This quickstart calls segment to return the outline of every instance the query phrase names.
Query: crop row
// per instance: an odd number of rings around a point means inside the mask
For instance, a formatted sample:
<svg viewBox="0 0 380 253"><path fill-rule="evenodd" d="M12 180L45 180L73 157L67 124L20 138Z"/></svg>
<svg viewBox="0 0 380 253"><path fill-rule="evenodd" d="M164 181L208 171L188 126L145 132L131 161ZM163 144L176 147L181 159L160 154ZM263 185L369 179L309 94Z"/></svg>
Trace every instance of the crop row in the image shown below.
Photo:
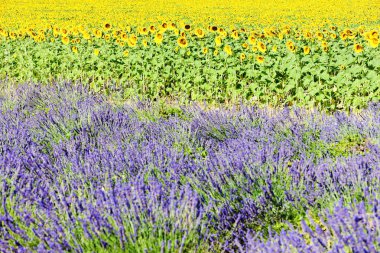
<svg viewBox="0 0 380 253"><path fill-rule="evenodd" d="M293 29L287 26L281 28L251 29L240 28L228 29L211 25L205 28L194 27L190 24L178 24L172 23L163 23L158 26L117 28L107 23L98 29L88 29L81 26L70 29L55 27L40 30L24 29L14 31L0 30L0 78L16 81L32 81L48 83L54 80L80 80L91 85L94 90L114 93L124 99L138 96L143 99L169 98L173 100L192 101L204 101L215 103L248 101L253 103L280 106L296 104L308 107L316 107L330 110L356 108L362 108L370 102L377 102L380 97L380 64L379 33L377 29L366 29L362 27L350 29L331 26L316 30L305 30Z"/></svg>

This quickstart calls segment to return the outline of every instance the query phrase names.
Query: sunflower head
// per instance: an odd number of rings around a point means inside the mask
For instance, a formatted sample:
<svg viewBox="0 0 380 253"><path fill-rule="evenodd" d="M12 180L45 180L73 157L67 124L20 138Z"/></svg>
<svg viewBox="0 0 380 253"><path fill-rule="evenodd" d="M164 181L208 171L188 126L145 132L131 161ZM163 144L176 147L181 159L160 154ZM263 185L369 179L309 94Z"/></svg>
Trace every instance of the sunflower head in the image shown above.
<svg viewBox="0 0 380 253"><path fill-rule="evenodd" d="M261 42L258 42L257 46L259 51L263 53L267 52L266 51L266 46L263 42L259 41Z"/></svg>
<svg viewBox="0 0 380 253"><path fill-rule="evenodd" d="M202 50L203 54L207 54L208 52L208 48L203 48Z"/></svg>
<svg viewBox="0 0 380 253"><path fill-rule="evenodd" d="M177 40L177 44L182 48L186 48L188 46L188 42L187 42L186 38L181 36L181 38L180 36Z"/></svg>
<svg viewBox="0 0 380 253"><path fill-rule="evenodd" d="M304 54L307 55L309 54L311 50L309 46L304 46L303 49Z"/></svg>
<svg viewBox="0 0 380 253"><path fill-rule="evenodd" d="M363 46L359 44L355 43L357 44L354 44L353 48L355 53L361 53L363 50Z"/></svg>
<svg viewBox="0 0 380 253"><path fill-rule="evenodd" d="M195 31L195 35L199 38L203 38L205 35L204 31L200 28L197 28Z"/></svg>
<svg viewBox="0 0 380 253"><path fill-rule="evenodd" d="M155 35L154 42L157 44L161 44L163 40L163 34L162 33L158 33Z"/></svg>
<svg viewBox="0 0 380 253"><path fill-rule="evenodd" d="M230 45L226 45L223 50L227 55L232 55L233 53L232 49Z"/></svg>
<svg viewBox="0 0 380 253"><path fill-rule="evenodd" d="M191 29L191 25L190 24L186 24L184 27L185 31L190 31Z"/></svg>
<svg viewBox="0 0 380 253"><path fill-rule="evenodd" d="M100 54L100 50L98 49L94 49L93 53L96 57L97 56Z"/></svg>
<svg viewBox="0 0 380 253"><path fill-rule="evenodd" d="M246 55L243 53L241 53L240 56L240 60L242 61L246 59Z"/></svg>
<svg viewBox="0 0 380 253"><path fill-rule="evenodd" d="M256 59L259 64L265 63L264 62L265 59L264 56L257 56Z"/></svg>
<svg viewBox="0 0 380 253"><path fill-rule="evenodd" d="M123 56L126 57L129 55L129 51L127 50L126 49L123 53Z"/></svg>
<svg viewBox="0 0 380 253"><path fill-rule="evenodd" d="M68 45L70 43L70 39L68 37L64 36L65 37L61 37L63 38L61 39L63 44L66 45Z"/></svg>
<svg viewBox="0 0 380 253"><path fill-rule="evenodd" d="M78 48L75 46L72 47L72 52L76 54L78 53Z"/></svg>
<svg viewBox="0 0 380 253"><path fill-rule="evenodd" d="M373 38L369 40L369 43L370 47L375 48L377 48L379 44L379 39L377 38Z"/></svg>
<svg viewBox="0 0 380 253"><path fill-rule="evenodd" d="M112 27L113 26L109 23L105 23L103 27L105 31L106 30L107 31L111 29Z"/></svg>
<svg viewBox="0 0 380 253"><path fill-rule="evenodd" d="M217 36L217 38L216 36L214 40L216 45L216 46L220 46L222 43L222 37L221 36Z"/></svg>

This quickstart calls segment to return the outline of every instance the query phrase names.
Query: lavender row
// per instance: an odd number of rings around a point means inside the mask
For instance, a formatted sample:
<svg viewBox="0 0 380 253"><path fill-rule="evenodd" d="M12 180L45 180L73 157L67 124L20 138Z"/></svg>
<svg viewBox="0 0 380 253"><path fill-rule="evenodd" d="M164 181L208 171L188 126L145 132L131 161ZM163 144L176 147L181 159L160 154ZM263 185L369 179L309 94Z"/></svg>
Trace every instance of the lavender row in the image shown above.
<svg viewBox="0 0 380 253"><path fill-rule="evenodd" d="M376 252L380 250L379 239L380 127L380 104L372 104L363 112L350 114L339 112L331 115L294 108L275 110L242 106L238 108L205 110L196 106L178 107L139 102L132 105L111 103L104 97L92 94L82 85L67 83L48 86L27 84L5 92L0 96L0 186L1 190L0 219L0 249L4 251L27 252L31 251L46 252L244 252L289 252L302 250L308 252L333 251Z"/></svg>

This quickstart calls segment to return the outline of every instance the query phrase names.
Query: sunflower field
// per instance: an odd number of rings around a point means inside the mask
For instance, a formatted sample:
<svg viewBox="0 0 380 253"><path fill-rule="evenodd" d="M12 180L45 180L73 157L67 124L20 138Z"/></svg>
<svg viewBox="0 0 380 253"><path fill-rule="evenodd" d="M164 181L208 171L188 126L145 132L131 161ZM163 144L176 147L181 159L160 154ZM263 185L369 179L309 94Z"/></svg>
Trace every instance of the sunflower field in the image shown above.
<svg viewBox="0 0 380 253"><path fill-rule="evenodd" d="M380 253L380 2L367 0L307 1L265 0L196 0L188 1L166 0L101 0L1 0L0 5L0 252L89 252L174 253L329 252Z"/></svg>

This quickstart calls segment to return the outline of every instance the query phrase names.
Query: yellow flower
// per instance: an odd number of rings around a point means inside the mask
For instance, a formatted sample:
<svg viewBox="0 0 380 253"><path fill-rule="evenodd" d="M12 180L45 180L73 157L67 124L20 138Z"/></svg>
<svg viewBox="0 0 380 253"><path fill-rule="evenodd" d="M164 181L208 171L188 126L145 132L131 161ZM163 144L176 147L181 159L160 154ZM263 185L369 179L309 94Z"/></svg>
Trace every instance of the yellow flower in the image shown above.
<svg viewBox="0 0 380 253"><path fill-rule="evenodd" d="M231 35L232 38L236 40L239 39L239 35L237 31L234 31Z"/></svg>
<svg viewBox="0 0 380 253"><path fill-rule="evenodd" d="M217 56L219 54L219 50L217 49L215 49L213 53L214 56Z"/></svg>
<svg viewBox="0 0 380 253"><path fill-rule="evenodd" d="M102 32L100 30L96 29L95 31L94 29L94 36L97 38L101 38L102 36Z"/></svg>
<svg viewBox="0 0 380 253"><path fill-rule="evenodd" d="M370 47L375 48L377 48L379 44L379 39L377 38L373 38L369 40L369 43Z"/></svg>
<svg viewBox="0 0 380 253"><path fill-rule="evenodd" d="M93 53L96 57L97 56L100 54L100 50L98 49L94 49Z"/></svg>
<svg viewBox="0 0 380 253"><path fill-rule="evenodd" d="M363 46L359 44L354 44L353 50L354 48L355 53L361 53L363 50Z"/></svg>
<svg viewBox="0 0 380 253"><path fill-rule="evenodd" d="M244 49L248 49L249 47L248 42L247 44L246 42L242 44L242 46Z"/></svg>
<svg viewBox="0 0 380 253"><path fill-rule="evenodd" d="M304 54L307 55L309 54L311 50L309 46L304 46L303 49Z"/></svg>
<svg viewBox="0 0 380 253"><path fill-rule="evenodd" d="M109 23L105 23L104 26L103 26L106 31L110 30L112 27L113 26Z"/></svg>
<svg viewBox="0 0 380 253"><path fill-rule="evenodd" d="M273 53L274 52L277 52L278 50L278 48L275 44L272 48Z"/></svg>
<svg viewBox="0 0 380 253"><path fill-rule="evenodd" d="M146 35L150 32L149 31L146 27L141 27L143 28L139 28L138 30L141 35Z"/></svg>
<svg viewBox="0 0 380 253"><path fill-rule="evenodd" d="M61 39L63 44L66 45L68 45L70 43L70 39L67 37L62 37L62 39Z"/></svg>
<svg viewBox="0 0 380 253"><path fill-rule="evenodd" d="M241 53L240 56L240 60L242 61L246 59L246 55L243 53Z"/></svg>
<svg viewBox="0 0 380 253"><path fill-rule="evenodd" d="M75 46L73 46L72 49L73 53L76 53L74 54L78 53L78 48Z"/></svg>
<svg viewBox="0 0 380 253"><path fill-rule="evenodd" d="M129 51L127 50L126 49L123 53L123 54L126 58L129 54Z"/></svg>
<svg viewBox="0 0 380 253"><path fill-rule="evenodd" d="M191 25L187 24L184 26L185 31L190 31L191 29Z"/></svg>
<svg viewBox="0 0 380 253"><path fill-rule="evenodd" d="M248 43L252 45L255 45L256 41L256 38L252 35L250 35L248 39Z"/></svg>
<svg viewBox="0 0 380 253"><path fill-rule="evenodd" d="M264 61L264 56L257 56L256 59L258 63L262 64Z"/></svg>
<svg viewBox="0 0 380 253"><path fill-rule="evenodd" d="M215 41L216 46L220 46L222 43L222 38L220 36L216 36L218 37L215 37L214 41Z"/></svg>
<svg viewBox="0 0 380 253"><path fill-rule="evenodd" d="M316 36L318 40L322 40L324 37L323 33L321 32L317 32Z"/></svg>
<svg viewBox="0 0 380 253"><path fill-rule="evenodd" d="M378 39L379 35L379 33L375 30L373 30L369 32L370 34L370 38L374 38Z"/></svg>
<svg viewBox="0 0 380 253"><path fill-rule="evenodd" d="M218 27L216 26L210 26L210 31L214 32L218 31Z"/></svg>
<svg viewBox="0 0 380 253"><path fill-rule="evenodd" d="M207 54L208 52L208 48L203 48L202 50L203 54Z"/></svg>
<svg viewBox="0 0 380 253"><path fill-rule="evenodd" d="M286 47L287 47L289 51L294 52L296 51L296 48L293 42L291 41L287 41L286 43Z"/></svg>
<svg viewBox="0 0 380 253"><path fill-rule="evenodd" d="M226 45L223 50L227 55L232 55L233 52L231 46L230 45Z"/></svg>
<svg viewBox="0 0 380 253"><path fill-rule="evenodd" d="M258 42L257 46L259 51L263 53L267 52L266 51L266 46L263 42L259 41L261 42Z"/></svg>
<svg viewBox="0 0 380 253"><path fill-rule="evenodd" d="M163 39L163 34L162 33L158 33L155 35L154 42L159 45L160 44L162 43Z"/></svg>
<svg viewBox="0 0 380 253"><path fill-rule="evenodd" d="M200 28L197 28L195 31L196 36L199 38L203 38L205 35L204 31Z"/></svg>
<svg viewBox="0 0 380 253"><path fill-rule="evenodd" d="M348 36L347 33L343 32L340 33L340 37L342 40L346 40Z"/></svg>
<svg viewBox="0 0 380 253"><path fill-rule="evenodd" d="M148 47L148 41L144 39L142 42L142 43L145 48Z"/></svg>
<svg viewBox="0 0 380 253"><path fill-rule="evenodd" d="M177 40L177 44L182 48L186 48L188 45L188 43L185 37L179 37Z"/></svg>

